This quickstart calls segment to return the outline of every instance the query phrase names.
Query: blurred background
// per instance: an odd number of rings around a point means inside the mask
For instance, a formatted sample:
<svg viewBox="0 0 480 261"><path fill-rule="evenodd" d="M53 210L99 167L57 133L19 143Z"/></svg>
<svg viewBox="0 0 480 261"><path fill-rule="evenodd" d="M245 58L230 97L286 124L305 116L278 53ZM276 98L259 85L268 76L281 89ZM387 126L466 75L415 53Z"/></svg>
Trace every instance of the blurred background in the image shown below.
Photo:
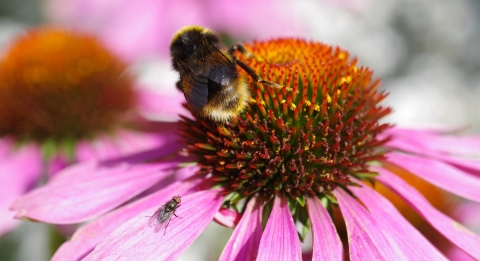
<svg viewBox="0 0 480 261"><path fill-rule="evenodd" d="M175 31L186 25L196 24L209 27L220 33L226 44L237 42L276 37L294 36L341 46L359 58L360 64L371 68L382 81L382 87L391 94L385 103L393 107L394 113L385 120L401 126L416 127L439 126L469 127L471 133L480 131L480 21L480 0L340 0L269 1L185 0L172 1L162 0L19 0L14 1L0 0L0 56L7 49L10 42L30 27L52 25L85 30L99 37L122 58L130 63L140 82L146 87L161 92L174 92L177 76L171 69L168 54L168 46ZM0 260L48 260L57 245L56 241L59 237L46 225L25 222L20 227L0 238ZM216 260L232 231L211 223L209 228L183 256L183 260Z"/></svg>

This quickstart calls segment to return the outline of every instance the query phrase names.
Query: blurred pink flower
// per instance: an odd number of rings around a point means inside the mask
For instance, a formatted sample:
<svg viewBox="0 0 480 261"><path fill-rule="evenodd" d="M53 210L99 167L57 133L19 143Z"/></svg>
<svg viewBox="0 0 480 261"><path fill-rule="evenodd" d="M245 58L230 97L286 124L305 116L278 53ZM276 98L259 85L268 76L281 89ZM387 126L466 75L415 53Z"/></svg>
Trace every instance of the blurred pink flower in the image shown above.
<svg viewBox="0 0 480 261"><path fill-rule="evenodd" d="M168 48L173 34L181 27L194 24L208 27L219 32L227 32L231 35L242 38L271 37L280 35L289 36L302 35L302 28L292 16L290 11L289 2L269 0L265 1L191 0L174 1L162 0L123 0L117 1L73 0L48 0L46 7L47 16L53 23L83 29L97 34L114 50L124 58L130 60L153 55L159 55L164 58L168 57Z"/></svg>
<svg viewBox="0 0 480 261"><path fill-rule="evenodd" d="M173 122L177 117L170 110L179 111L175 106L184 98L180 95L160 96L150 92L137 85L130 79L121 80L121 75L125 73L126 65L118 61L92 37L79 33L49 28L29 30L13 42L0 61L0 182L5 185L0 191L0 236L18 225L18 220L13 219L14 213L8 210L15 199L27 192L54 173L72 163L90 160L104 160L145 150L150 150L173 142L174 134L170 127L172 123L156 123L141 116L147 114L168 118ZM123 109L116 103L122 99L124 87L129 88L127 100L132 100L131 108ZM98 56L108 64L101 68L89 68L88 61L98 61ZM73 74L78 66L86 70L83 76ZM104 105L96 106L96 100L101 100ZM97 122L97 128L91 127ZM96 62L95 66L103 66ZM83 93L76 93L80 89Z"/></svg>
<svg viewBox="0 0 480 261"><path fill-rule="evenodd" d="M244 57L254 69L270 80L283 84L289 88L276 89L257 84L241 70L242 77L248 78L253 100L240 116L221 126L199 118L182 118L179 124L184 148L165 146L158 148L169 155L176 151L196 157L197 167L178 167L192 160L179 157L167 158L143 153L115 161L79 164L63 170L45 186L35 190L16 201L12 207L18 212L17 217L58 224L76 223L94 219L78 230L56 253L52 260L76 260L86 256L84 260L176 260L187 249L212 220L234 228L233 234L223 250L220 260L302 260L299 237L311 228L313 239L313 260L343 260L346 254L352 260L447 260L444 256L407 221L389 201L366 184L381 183L399 195L428 222L451 242L476 259L480 259L480 237L436 209L416 190L399 177L400 173L407 171L451 193L480 203L480 161L468 158L479 153L480 136L459 136L442 131L404 129L377 122L391 110L378 105L387 95L379 90L379 80L372 80L372 71L358 66L356 59L351 60L347 51L322 44L295 39L281 39L245 45L255 55L265 59L260 61ZM164 234L150 226L148 217L175 195L181 195L182 201ZM344 250L331 216L334 208L340 209L348 233L348 255ZM172 173L187 177L164 187L152 187Z"/></svg>

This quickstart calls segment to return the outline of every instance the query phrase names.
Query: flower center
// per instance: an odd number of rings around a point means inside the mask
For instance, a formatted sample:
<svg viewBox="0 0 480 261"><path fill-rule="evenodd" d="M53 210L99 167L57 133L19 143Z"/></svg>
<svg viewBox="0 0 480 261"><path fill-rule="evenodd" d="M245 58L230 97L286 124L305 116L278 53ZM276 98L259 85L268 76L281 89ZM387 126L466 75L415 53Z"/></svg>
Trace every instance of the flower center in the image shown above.
<svg viewBox="0 0 480 261"><path fill-rule="evenodd" d="M235 56L246 63L265 79L286 86L280 89L256 83L247 73L239 68L239 73L249 83L251 98L245 110L230 122L220 126L200 118L193 120L185 119L183 134L188 145L189 153L199 155L198 163L203 174L212 174L212 179L220 185L234 198L244 198L258 192L268 201L280 192L284 192L293 199L302 201L307 194L330 197L332 192L337 186L346 187L354 184L349 180L350 175L363 180L371 172L368 168L368 162L382 159L384 152L378 148L387 140L376 140L376 135L390 126L386 124L379 124L378 120L389 113L391 109L382 107L378 103L388 95L379 91L379 80L372 80L372 72L366 68L356 66L356 59L351 60L347 51L326 45L293 39L282 39L245 45L247 49L255 55L252 59L236 52Z"/></svg>
<svg viewBox="0 0 480 261"><path fill-rule="evenodd" d="M132 78L125 73L126 65L120 61L94 38L86 35L54 29L45 28L33 30L16 40L7 51L0 61L0 136L9 135L22 140L29 140L42 141L49 140L60 141L90 137L98 133L112 130L119 121L122 115L134 106L134 93L132 87Z"/></svg>

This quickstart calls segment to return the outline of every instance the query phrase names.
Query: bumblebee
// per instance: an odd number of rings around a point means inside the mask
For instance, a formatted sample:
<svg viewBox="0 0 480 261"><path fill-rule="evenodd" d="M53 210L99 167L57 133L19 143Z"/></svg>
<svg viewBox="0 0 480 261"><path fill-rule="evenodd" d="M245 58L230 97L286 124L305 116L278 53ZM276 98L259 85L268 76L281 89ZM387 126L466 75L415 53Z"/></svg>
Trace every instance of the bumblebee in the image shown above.
<svg viewBox="0 0 480 261"><path fill-rule="evenodd" d="M249 88L246 82L238 74L236 64L247 72L255 81L275 87L282 87L278 84L266 81L254 73L255 72L242 62L236 59L232 54L236 49L243 53L248 52L242 45L235 45L227 51L222 50L219 38L215 33L208 29L198 26L188 26L177 32L173 38L170 46L173 68L179 72L180 79L177 83L177 88L183 92L192 112L198 116L220 123L225 122L240 113L244 109L250 98Z"/></svg>

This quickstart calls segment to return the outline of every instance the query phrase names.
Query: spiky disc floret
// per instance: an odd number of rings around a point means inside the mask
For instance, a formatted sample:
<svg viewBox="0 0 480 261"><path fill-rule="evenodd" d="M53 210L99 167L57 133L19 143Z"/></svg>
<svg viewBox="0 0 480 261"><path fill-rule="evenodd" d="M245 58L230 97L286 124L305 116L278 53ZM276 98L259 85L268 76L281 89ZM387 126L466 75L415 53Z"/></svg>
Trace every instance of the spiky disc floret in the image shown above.
<svg viewBox="0 0 480 261"><path fill-rule="evenodd" d="M385 140L377 140L376 135L390 126L386 124L379 124L378 120L390 112L389 108L382 107L378 103L388 95L379 91L380 81L372 79L372 70L357 66L357 59L350 59L348 52L328 45L296 39L281 39L245 45L254 55L253 59L238 53L234 55L245 62L266 80L285 85L280 89L255 83L251 77L240 69L240 73L248 82L252 97L244 112L227 124L219 125L199 119L192 120L185 118L182 133L188 146L188 153L199 155L200 174L212 174L212 179L220 184L226 192L236 197L246 197L256 193L262 194L267 201L282 190L294 199L310 194L327 195L338 186L346 187L351 184L349 176L359 177L363 173L372 173L368 169L368 162L383 159L383 151L378 148Z"/></svg>

